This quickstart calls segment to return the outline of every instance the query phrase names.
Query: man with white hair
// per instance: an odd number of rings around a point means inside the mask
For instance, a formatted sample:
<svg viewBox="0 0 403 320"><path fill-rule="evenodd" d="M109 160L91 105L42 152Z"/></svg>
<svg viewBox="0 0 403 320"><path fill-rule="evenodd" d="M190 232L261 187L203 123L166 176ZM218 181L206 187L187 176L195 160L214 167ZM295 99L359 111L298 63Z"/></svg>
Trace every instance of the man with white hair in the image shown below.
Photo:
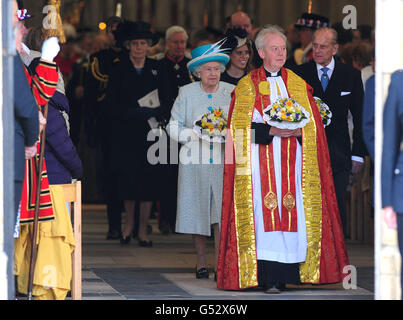
<svg viewBox="0 0 403 320"><path fill-rule="evenodd" d="M218 289L236 290L259 286L263 287L266 293L279 293L287 284L313 283L317 284L341 282L343 278L343 267L349 264L336 200L328 150L322 119L312 94L312 89L305 81L290 70L283 68L286 58L286 37L278 26L265 26L256 37L256 46L264 65L241 79L233 93L229 114L225 159L221 236L217 275ZM276 124L269 125L263 118L263 110L281 99L292 98L309 114L307 123L297 128L281 128Z"/></svg>
<svg viewBox="0 0 403 320"><path fill-rule="evenodd" d="M162 76L162 92L161 96L164 100L162 103L164 111L164 118L168 120L170 119L170 115L173 104L178 94L179 88L180 87L190 83L191 81L186 65L190 61L190 57L186 57L186 50L188 38L188 35L185 29L179 26L172 26L166 30L165 38L167 51L160 61Z"/></svg>
<svg viewBox="0 0 403 320"><path fill-rule="evenodd" d="M162 109L162 113L161 117L166 124L171 116L171 110L179 91L179 88L191 82L190 76L186 65L190 60L186 55L186 51L188 35L185 29L179 26L172 26L166 30L166 36L165 36L167 52L160 61L161 79L160 93ZM163 199L160 200L161 208L160 223L159 227L162 233L167 234L175 231L176 212L177 184L178 167L177 164L169 164L164 167L164 177L162 183L166 183L166 191L163 195ZM170 149L168 145L168 159L170 159L169 155Z"/></svg>
<svg viewBox="0 0 403 320"><path fill-rule="evenodd" d="M313 33L313 61L298 66L295 71L308 82L313 89L313 93L327 104L332 114L332 122L326 128L326 133L339 210L345 234L347 230L347 209L346 205L347 189L350 179L355 180L359 172L363 169L366 152L362 134L362 127L363 85L360 71L339 61L335 56L339 47L337 30L323 27ZM348 119L348 113L351 113L354 128L350 139Z"/></svg>

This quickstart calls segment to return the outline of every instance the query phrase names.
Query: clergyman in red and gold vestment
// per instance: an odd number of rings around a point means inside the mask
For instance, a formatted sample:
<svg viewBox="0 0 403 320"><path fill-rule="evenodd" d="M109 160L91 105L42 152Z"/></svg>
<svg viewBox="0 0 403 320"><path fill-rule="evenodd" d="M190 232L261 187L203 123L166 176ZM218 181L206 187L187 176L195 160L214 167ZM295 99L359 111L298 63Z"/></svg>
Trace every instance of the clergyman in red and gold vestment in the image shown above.
<svg viewBox="0 0 403 320"><path fill-rule="evenodd" d="M283 68L286 57L286 38L277 26L267 26L261 30L256 39L256 47L265 64L241 79L233 93L229 114L228 133L226 145L220 246L217 275L217 285L219 289L236 290L259 286L264 288L266 293L277 293L288 284L312 283L317 284L343 282L343 268L349 264L335 193L326 137L319 109L312 95L312 89L305 81L290 70ZM279 129L266 123L263 119L263 109L282 98L292 98L309 113L309 121L302 129Z"/></svg>

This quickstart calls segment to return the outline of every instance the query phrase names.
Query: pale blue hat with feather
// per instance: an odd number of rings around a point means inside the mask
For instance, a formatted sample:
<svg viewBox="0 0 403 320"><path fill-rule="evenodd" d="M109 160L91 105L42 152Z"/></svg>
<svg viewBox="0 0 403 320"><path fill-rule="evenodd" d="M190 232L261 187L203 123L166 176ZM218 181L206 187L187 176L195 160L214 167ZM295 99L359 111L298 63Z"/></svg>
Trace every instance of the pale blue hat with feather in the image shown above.
<svg viewBox="0 0 403 320"><path fill-rule="evenodd" d="M230 58L226 53L231 50L228 46L228 40L229 39L225 38L220 41L214 44L203 45L191 51L192 60L188 62L187 67L189 71L193 73L197 67L203 64L210 62L217 62L221 63L225 66L229 62Z"/></svg>

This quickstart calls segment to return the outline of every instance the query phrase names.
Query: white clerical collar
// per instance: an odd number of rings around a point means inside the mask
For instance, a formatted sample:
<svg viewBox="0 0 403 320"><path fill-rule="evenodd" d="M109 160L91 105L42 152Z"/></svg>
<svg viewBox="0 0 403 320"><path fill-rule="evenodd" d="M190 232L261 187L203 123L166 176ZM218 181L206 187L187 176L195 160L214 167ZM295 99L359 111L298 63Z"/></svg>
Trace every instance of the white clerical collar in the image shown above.
<svg viewBox="0 0 403 320"><path fill-rule="evenodd" d="M326 67L330 70L333 71L335 67L335 60L333 56L332 59L330 63L326 66L323 66L317 63L316 65L317 67L318 72L321 71L322 68Z"/></svg>
<svg viewBox="0 0 403 320"><path fill-rule="evenodd" d="M277 72L270 72L265 69L266 77L277 77L281 76L281 69Z"/></svg>

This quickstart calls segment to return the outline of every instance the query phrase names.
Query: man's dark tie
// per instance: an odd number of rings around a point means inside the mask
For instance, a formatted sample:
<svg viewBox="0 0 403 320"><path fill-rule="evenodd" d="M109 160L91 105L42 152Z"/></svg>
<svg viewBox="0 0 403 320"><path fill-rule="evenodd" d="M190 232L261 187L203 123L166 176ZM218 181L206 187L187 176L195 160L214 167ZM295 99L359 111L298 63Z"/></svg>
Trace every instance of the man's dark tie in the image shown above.
<svg viewBox="0 0 403 320"><path fill-rule="evenodd" d="M326 91L327 85L328 87L329 79L329 75L328 77L327 73L329 69L330 68L324 67L322 68L321 69L322 73L323 71L321 78L321 82L323 90L324 91Z"/></svg>

